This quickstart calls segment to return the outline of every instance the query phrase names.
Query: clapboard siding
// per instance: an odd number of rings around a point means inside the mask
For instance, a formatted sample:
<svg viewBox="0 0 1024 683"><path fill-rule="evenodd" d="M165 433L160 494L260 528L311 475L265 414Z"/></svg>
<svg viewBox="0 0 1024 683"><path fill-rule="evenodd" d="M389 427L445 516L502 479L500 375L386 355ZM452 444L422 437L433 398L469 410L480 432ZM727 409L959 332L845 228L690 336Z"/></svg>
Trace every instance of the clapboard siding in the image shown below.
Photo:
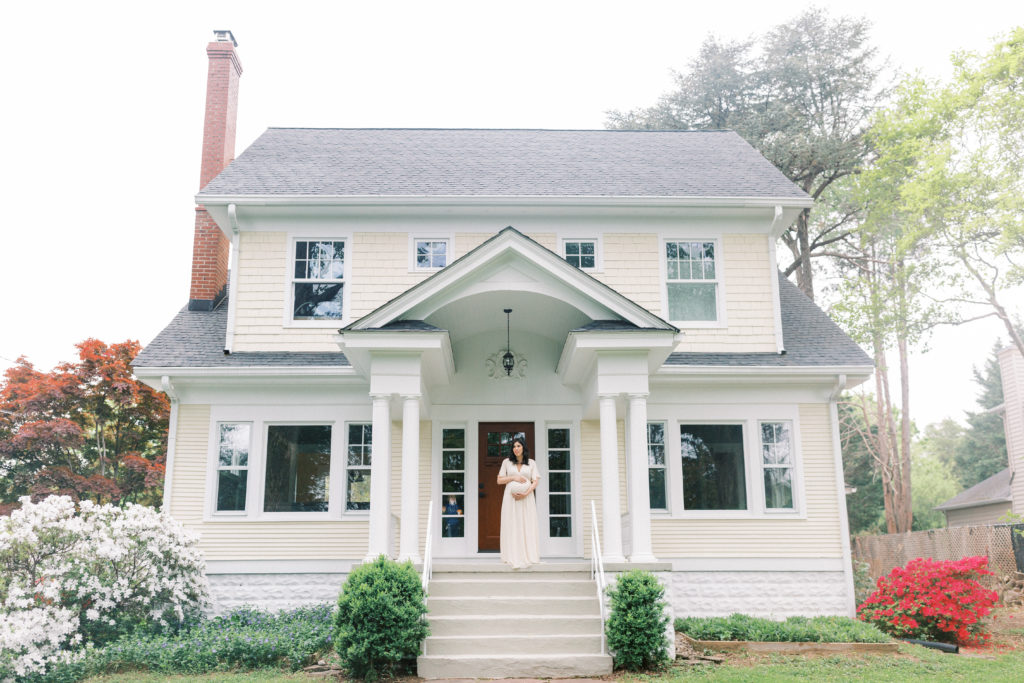
<svg viewBox="0 0 1024 683"><path fill-rule="evenodd" d="M754 518L722 519L671 519L661 518L652 520L652 539L654 554L660 558L720 557L842 558L842 550L838 504L843 494L837 490L831 426L827 404L805 404L799 406L799 417L806 511L806 519Z"/></svg>
<svg viewBox="0 0 1024 683"><path fill-rule="evenodd" d="M595 420L580 422L580 453L582 494L581 507L584 556L591 557L591 548L592 516L590 502L594 500L599 524L603 524L600 432L600 422ZM624 515L627 511L626 463L623 457L625 441L625 429L623 421L617 421L617 431L619 462L620 512ZM602 527L600 530L603 544L605 535Z"/></svg>
<svg viewBox="0 0 1024 683"><path fill-rule="evenodd" d="M172 499L169 506L172 516L201 535L200 546L208 560L360 559L367 553L368 523L363 520L348 521L326 520L263 522L203 522L210 426L210 406L185 404L179 407L173 473Z"/></svg>

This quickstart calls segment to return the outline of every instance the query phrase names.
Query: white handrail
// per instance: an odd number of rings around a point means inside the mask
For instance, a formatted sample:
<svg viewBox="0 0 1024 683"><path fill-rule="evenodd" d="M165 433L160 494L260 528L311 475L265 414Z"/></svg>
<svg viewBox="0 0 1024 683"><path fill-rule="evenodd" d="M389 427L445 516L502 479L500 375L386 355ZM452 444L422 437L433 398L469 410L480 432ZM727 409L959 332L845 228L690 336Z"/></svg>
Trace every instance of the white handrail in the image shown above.
<svg viewBox="0 0 1024 683"><path fill-rule="evenodd" d="M605 589L605 578L596 511L595 501L591 499L592 523L592 532L591 536L592 544L592 578L596 581L598 599L600 608L601 624L601 654L606 654L605 618L606 620L604 595Z"/></svg>
<svg viewBox="0 0 1024 683"><path fill-rule="evenodd" d="M427 591L429 582L432 575L432 547L433 527L432 523L433 511L433 506L428 511L428 516L422 574L422 587L425 595Z"/></svg>

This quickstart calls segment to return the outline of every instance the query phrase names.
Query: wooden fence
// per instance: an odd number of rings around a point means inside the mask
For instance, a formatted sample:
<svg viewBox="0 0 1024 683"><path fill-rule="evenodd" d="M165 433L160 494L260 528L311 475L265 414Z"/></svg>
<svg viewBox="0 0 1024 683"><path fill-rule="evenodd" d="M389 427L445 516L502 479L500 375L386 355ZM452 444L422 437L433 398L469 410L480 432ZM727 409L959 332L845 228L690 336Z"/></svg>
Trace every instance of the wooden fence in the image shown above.
<svg viewBox="0 0 1024 683"><path fill-rule="evenodd" d="M990 569L1000 576L1010 575L1018 569L1013 547L1012 537L1014 530L1024 530L1024 524L1010 525L966 526L896 534L856 537L851 547L854 561L868 562L870 577L875 578L885 575L895 567L904 565L912 559L923 557L938 560L956 560L972 556L988 556Z"/></svg>

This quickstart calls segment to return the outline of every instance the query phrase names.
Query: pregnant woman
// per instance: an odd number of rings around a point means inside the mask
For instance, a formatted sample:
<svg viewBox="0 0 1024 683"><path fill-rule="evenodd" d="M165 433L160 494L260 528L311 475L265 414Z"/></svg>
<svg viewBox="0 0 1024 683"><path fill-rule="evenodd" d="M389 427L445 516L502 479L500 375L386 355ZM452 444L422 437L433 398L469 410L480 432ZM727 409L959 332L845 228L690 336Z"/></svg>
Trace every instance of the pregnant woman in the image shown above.
<svg viewBox="0 0 1024 683"><path fill-rule="evenodd" d="M537 512L534 492L540 477L534 460L529 459L525 440L518 436L513 439L512 450L508 459L503 462L497 480L498 485L505 486L501 512L500 547L502 560L515 568L524 568L539 561Z"/></svg>

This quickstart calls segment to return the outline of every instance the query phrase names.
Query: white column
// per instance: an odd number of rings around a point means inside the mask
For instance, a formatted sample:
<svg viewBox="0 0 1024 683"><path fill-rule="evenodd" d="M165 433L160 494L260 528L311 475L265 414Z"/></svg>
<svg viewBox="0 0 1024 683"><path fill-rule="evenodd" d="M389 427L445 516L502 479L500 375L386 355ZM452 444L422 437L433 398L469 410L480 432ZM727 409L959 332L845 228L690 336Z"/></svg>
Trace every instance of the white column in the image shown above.
<svg viewBox="0 0 1024 683"><path fill-rule="evenodd" d="M629 473L628 480L628 488L632 543L630 562L651 562L656 560L652 552L651 541L651 522L649 492L649 470L647 446L647 394L629 394L629 437L628 460Z"/></svg>
<svg viewBox="0 0 1024 683"><path fill-rule="evenodd" d="M390 506L390 433L391 429L390 410L390 394L371 394L372 404L371 488L370 493L369 539L366 560L373 561L381 554L390 555L389 540Z"/></svg>
<svg viewBox="0 0 1024 683"><path fill-rule="evenodd" d="M602 493L602 525L601 542L605 562L623 562L621 531L621 517L619 501L619 479L615 395L601 395L599 399L600 413L600 442Z"/></svg>
<svg viewBox="0 0 1024 683"><path fill-rule="evenodd" d="M419 438L420 394L403 395L402 465L401 474L402 489L399 560L412 560L415 564L420 561L418 550L419 544L419 519L418 515L419 495Z"/></svg>

